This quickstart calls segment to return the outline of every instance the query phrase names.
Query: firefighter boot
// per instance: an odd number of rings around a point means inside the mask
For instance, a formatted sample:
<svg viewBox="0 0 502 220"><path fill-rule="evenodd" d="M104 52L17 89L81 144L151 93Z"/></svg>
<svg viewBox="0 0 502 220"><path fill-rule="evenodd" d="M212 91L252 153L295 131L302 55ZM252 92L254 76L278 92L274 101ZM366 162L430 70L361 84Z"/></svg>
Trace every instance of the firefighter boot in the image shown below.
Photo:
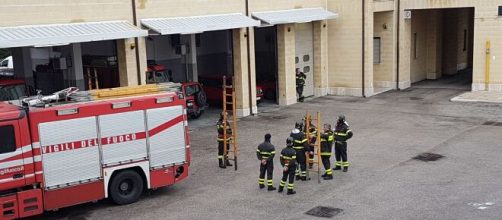
<svg viewBox="0 0 502 220"><path fill-rule="evenodd" d="M335 170L341 170L341 166L336 166L332 169Z"/></svg>
<svg viewBox="0 0 502 220"><path fill-rule="evenodd" d="M287 194L288 195L297 194L295 193L297 192L292 189L288 189Z"/></svg>
<svg viewBox="0 0 502 220"><path fill-rule="evenodd" d="M326 176L322 178L325 180L332 180L333 179L333 175L326 175Z"/></svg>
<svg viewBox="0 0 502 220"><path fill-rule="evenodd" d="M343 172L347 172L348 171L348 167L346 166L344 167L343 168Z"/></svg>
<svg viewBox="0 0 502 220"><path fill-rule="evenodd" d="M219 167L225 169L226 167L223 162L223 159L219 159Z"/></svg>
<svg viewBox="0 0 502 220"><path fill-rule="evenodd" d="M259 184L259 188L261 189L265 188L265 185L263 184Z"/></svg>
<svg viewBox="0 0 502 220"><path fill-rule="evenodd" d="M329 175L326 173L324 173L321 177L325 178L325 177Z"/></svg>
<svg viewBox="0 0 502 220"><path fill-rule="evenodd" d="M267 190L269 191L273 191L277 190L277 188L273 186L271 186L269 185Z"/></svg>
<svg viewBox="0 0 502 220"><path fill-rule="evenodd" d="M284 188L283 186L279 186L278 191L278 193L282 193Z"/></svg>

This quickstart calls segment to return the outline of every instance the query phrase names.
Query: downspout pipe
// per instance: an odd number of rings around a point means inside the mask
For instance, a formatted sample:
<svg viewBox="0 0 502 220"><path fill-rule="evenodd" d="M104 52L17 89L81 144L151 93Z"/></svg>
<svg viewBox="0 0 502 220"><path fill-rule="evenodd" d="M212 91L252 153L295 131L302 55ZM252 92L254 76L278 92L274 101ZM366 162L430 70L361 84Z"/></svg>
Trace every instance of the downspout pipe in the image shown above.
<svg viewBox="0 0 502 220"><path fill-rule="evenodd" d="M140 85L142 84L141 79L142 72L140 69L140 58L138 46L139 42L139 38L137 37L134 38L134 39L136 64L137 72L137 77L138 85ZM131 0L132 3L133 21L134 26L137 26L137 17L136 4L135 0Z"/></svg>
<svg viewBox="0 0 502 220"><path fill-rule="evenodd" d="M396 71L396 90L399 91L400 91L399 81L400 79L400 0L397 0L397 14L396 21L397 25L396 32L396 56L396 66L397 64Z"/></svg>
<svg viewBox="0 0 502 220"><path fill-rule="evenodd" d="M366 9L365 5L366 1L364 0L362 0L362 39L361 43L362 49L362 88L362 97L365 98L366 98L365 89L365 49L365 9Z"/></svg>
<svg viewBox="0 0 502 220"><path fill-rule="evenodd" d="M247 53L248 81L249 104L250 114L251 115L255 115L258 113L253 111L253 104L252 100L253 96L252 92L252 88L251 65L251 61L250 54L251 56L250 47L250 28L248 27L246 27L246 33ZM245 3L246 16L249 16L249 0L246 0Z"/></svg>

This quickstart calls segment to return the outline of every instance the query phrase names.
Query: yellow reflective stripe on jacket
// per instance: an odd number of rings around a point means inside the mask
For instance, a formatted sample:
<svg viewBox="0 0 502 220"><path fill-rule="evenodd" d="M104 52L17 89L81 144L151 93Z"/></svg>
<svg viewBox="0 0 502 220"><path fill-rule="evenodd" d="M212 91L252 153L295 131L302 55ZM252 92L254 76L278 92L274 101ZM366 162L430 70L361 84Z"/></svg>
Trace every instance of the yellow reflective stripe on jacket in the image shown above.
<svg viewBox="0 0 502 220"><path fill-rule="evenodd" d="M333 154L330 152L321 152L321 154L319 155L324 156L330 156Z"/></svg>
<svg viewBox="0 0 502 220"><path fill-rule="evenodd" d="M302 144L308 140L306 139L302 139L304 140L294 140L295 143L302 143Z"/></svg>

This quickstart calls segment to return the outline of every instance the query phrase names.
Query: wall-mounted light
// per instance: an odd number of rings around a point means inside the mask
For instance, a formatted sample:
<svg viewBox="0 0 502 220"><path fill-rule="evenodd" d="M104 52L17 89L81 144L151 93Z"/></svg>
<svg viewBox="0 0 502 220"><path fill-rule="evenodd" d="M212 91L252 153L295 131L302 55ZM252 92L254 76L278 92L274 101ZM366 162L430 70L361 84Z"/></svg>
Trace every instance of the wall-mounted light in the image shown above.
<svg viewBox="0 0 502 220"><path fill-rule="evenodd" d="M290 32L291 30L290 26L289 28L288 26L287 31Z"/></svg>
<svg viewBox="0 0 502 220"><path fill-rule="evenodd" d="M382 27L385 31L387 28L387 24L385 22L382 26Z"/></svg>
<svg viewBox="0 0 502 220"><path fill-rule="evenodd" d="M135 49L135 44L133 43L130 44L130 49L133 50Z"/></svg>
<svg viewBox="0 0 502 220"><path fill-rule="evenodd" d="M325 27L327 26L324 22L323 27L323 28L327 28Z"/></svg>

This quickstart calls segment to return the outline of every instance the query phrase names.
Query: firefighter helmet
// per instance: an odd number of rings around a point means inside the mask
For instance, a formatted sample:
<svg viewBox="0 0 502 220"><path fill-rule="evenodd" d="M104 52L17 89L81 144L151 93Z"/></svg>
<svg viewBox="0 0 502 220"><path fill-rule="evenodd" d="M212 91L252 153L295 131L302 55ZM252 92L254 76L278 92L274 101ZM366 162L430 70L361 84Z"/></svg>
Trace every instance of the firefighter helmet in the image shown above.
<svg viewBox="0 0 502 220"><path fill-rule="evenodd" d="M292 137L288 137L286 140L286 145L289 147L291 147L293 144L294 139Z"/></svg>

